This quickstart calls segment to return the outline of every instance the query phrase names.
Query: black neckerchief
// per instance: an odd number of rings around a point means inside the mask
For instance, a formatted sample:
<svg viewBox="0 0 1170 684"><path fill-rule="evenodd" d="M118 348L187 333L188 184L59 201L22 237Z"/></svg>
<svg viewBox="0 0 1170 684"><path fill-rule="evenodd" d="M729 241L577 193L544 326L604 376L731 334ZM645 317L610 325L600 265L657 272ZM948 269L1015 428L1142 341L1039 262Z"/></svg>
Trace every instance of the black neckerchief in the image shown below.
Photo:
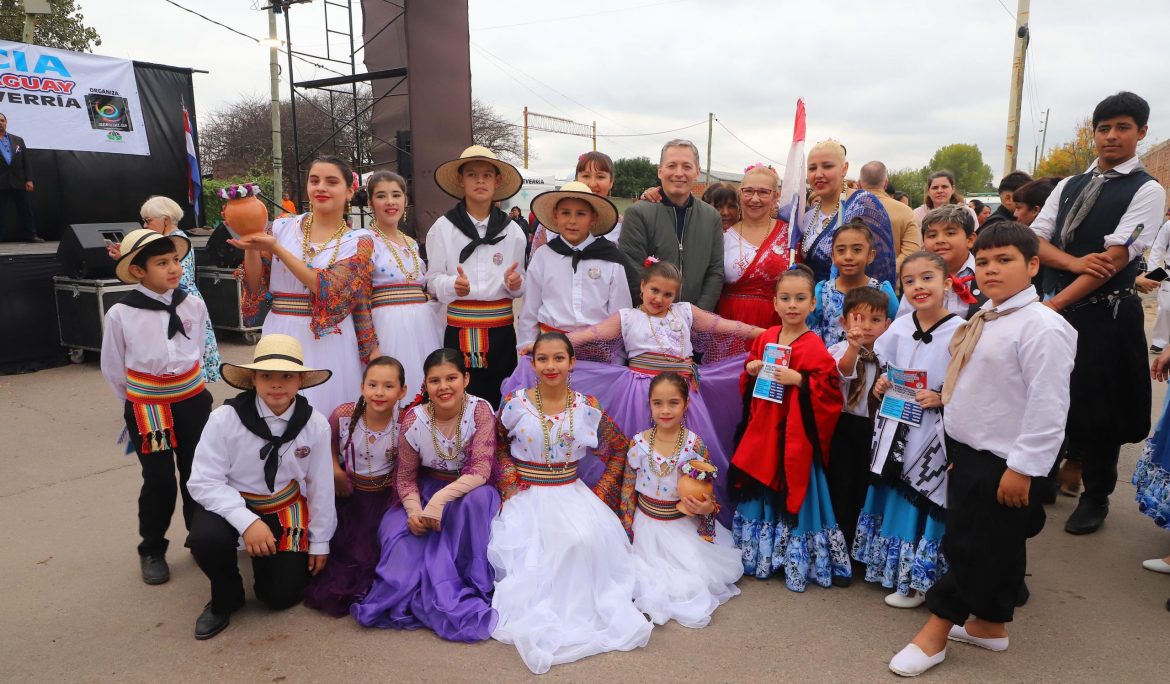
<svg viewBox="0 0 1170 684"><path fill-rule="evenodd" d="M465 236L469 239L470 243L461 250L459 257L459 263L463 264L480 245L496 245L504 239L506 230L511 221L510 217L500 209L494 206L490 209L485 237L480 237L476 228L469 215L464 201L460 201L457 205L445 214L446 218Z"/></svg>
<svg viewBox="0 0 1170 684"><path fill-rule="evenodd" d="M185 291L178 289L172 290L172 300L169 306L161 301L147 295L139 290L135 289L130 291L121 299L119 303L138 309L168 312L168 339L172 338L178 333L190 339L184 328L183 322L177 313L178 306L186 299L187 295Z"/></svg>
<svg viewBox="0 0 1170 684"><path fill-rule="evenodd" d="M580 261L584 259L595 259L624 265L624 258L617 246L603 237L599 237L582 249L578 250L569 245L560 235L546 243L548 247L558 254L572 258L572 270L576 272Z"/></svg>
<svg viewBox="0 0 1170 684"><path fill-rule="evenodd" d="M955 313L949 313L938 321L927 330L923 331L920 326L917 314L917 311L912 313L913 322L915 326L915 330L911 337L916 341L920 341L925 344L929 344L933 341L932 333L951 318L955 317Z"/></svg>
<svg viewBox="0 0 1170 684"><path fill-rule="evenodd" d="M295 398L295 407L292 416L284 433L278 437L273 436L265 419L261 416L257 407L257 396L255 390L248 390L224 402L233 408L244 427L250 432L266 442L259 452L259 457L264 463L264 472L265 482L270 492L274 492L275 480L280 460L280 448L285 444L294 440L306 425L312 414L312 409L307 399L299 393Z"/></svg>

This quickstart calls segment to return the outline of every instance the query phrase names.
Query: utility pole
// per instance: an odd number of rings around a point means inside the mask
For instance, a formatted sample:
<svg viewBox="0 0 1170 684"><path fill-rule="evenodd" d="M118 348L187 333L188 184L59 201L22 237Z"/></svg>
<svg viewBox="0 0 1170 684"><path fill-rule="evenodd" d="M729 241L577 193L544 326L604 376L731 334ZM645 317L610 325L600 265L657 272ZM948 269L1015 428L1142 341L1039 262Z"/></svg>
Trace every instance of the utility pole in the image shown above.
<svg viewBox="0 0 1170 684"><path fill-rule="evenodd" d="M1043 158L1045 152L1046 142L1046 136L1048 125L1050 109L1046 109L1044 119L1044 124L1042 130L1042 139L1038 156L1038 160ZM1034 173L1038 167L1038 161L1037 159L1037 164L1033 171Z"/></svg>
<svg viewBox="0 0 1170 684"><path fill-rule="evenodd" d="M271 123L273 178L273 200L278 206L273 208L276 214L280 213L283 196L283 164L281 135L279 47L280 43L277 33L277 24L275 6L269 5L268 10L269 38L269 54L271 105L270 119Z"/></svg>
<svg viewBox="0 0 1170 684"><path fill-rule="evenodd" d="M710 185L711 179L711 164L712 146L713 124L714 117L713 113L709 113L708 141L707 150L707 156L708 160L706 172L705 183L706 185Z"/></svg>
<svg viewBox="0 0 1170 684"><path fill-rule="evenodd" d="M48 0L24 0L23 4L24 8L24 20L22 36L22 42L28 44L34 44L35 36L35 30L38 18L40 14L48 15L52 13L52 9Z"/></svg>
<svg viewBox="0 0 1170 684"><path fill-rule="evenodd" d="M1028 23L1029 16L1030 0L1018 0L1018 8L1016 16L1016 35L1012 68L1011 90L1009 96L1009 105L1003 174L1007 175L1016 169L1017 159L1021 108L1025 71L1026 52L1030 38Z"/></svg>
<svg viewBox="0 0 1170 684"><path fill-rule="evenodd" d="M596 131L597 131L596 121L592 121L592 135L593 151L596 152L597 150L597 135Z"/></svg>
<svg viewBox="0 0 1170 684"><path fill-rule="evenodd" d="M523 112L523 167L528 170L529 156L529 139L528 116L528 109L525 105Z"/></svg>

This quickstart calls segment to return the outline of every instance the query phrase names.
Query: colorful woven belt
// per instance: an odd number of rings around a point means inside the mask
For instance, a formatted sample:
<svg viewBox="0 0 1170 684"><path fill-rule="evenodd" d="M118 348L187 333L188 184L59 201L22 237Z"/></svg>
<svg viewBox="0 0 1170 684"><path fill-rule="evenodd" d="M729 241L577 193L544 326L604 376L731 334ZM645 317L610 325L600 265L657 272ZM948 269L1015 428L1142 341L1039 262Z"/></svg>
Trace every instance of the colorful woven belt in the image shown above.
<svg viewBox="0 0 1170 684"><path fill-rule="evenodd" d="M248 508L258 515L276 515L283 531L277 546L277 551L307 552L309 548L308 532L309 514L306 498L301 494L297 480L292 480L285 488L272 494L255 494L240 492Z"/></svg>
<svg viewBox="0 0 1170 684"><path fill-rule="evenodd" d="M505 298L493 301L483 301L463 300L450 303L447 308L447 325L459 330L459 349L464 354L466 363L470 368L479 369L488 367L487 355L489 348L488 330L510 326L513 322L513 300Z"/></svg>
<svg viewBox="0 0 1170 684"><path fill-rule="evenodd" d="M272 293L271 312L282 315L310 317L312 314L312 296L308 294L276 293Z"/></svg>
<svg viewBox="0 0 1170 684"><path fill-rule="evenodd" d="M660 353L648 352L629 359L628 365L631 370L648 375L655 376L665 372L675 372L691 380L693 385L695 376L693 360Z"/></svg>
<svg viewBox="0 0 1170 684"><path fill-rule="evenodd" d="M637 496L637 503L638 509L654 520L666 521L675 520L685 516L677 508L678 500L659 500L645 495L639 492Z"/></svg>
<svg viewBox="0 0 1170 684"><path fill-rule="evenodd" d="M380 285L374 287L371 298L371 308L411 304L425 303L429 300L421 284L417 283L398 283L394 284Z"/></svg>
<svg viewBox="0 0 1170 684"><path fill-rule="evenodd" d="M366 492L376 492L385 490L393 486L394 480L390 470L386 473L379 475L368 476L353 472L348 473L349 480L355 490Z"/></svg>
<svg viewBox="0 0 1170 684"><path fill-rule="evenodd" d="M538 329L541 334L548 333L555 333L568 334L568 331L562 329L556 328L541 322L538 322Z"/></svg>
<svg viewBox="0 0 1170 684"><path fill-rule="evenodd" d="M126 387L127 400L131 402L138 432L142 439L140 449L142 455L167 451L178 447L178 442L174 430L174 421L170 405L199 395L205 388L204 377L200 365L197 361L188 371L177 375L158 376L133 370L127 370Z"/></svg>
<svg viewBox="0 0 1170 684"><path fill-rule="evenodd" d="M568 485L578 480L577 467L577 462L567 463L554 463L550 465L543 463L530 462L517 459L512 459L520 482L533 486L551 487Z"/></svg>
<svg viewBox="0 0 1170 684"><path fill-rule="evenodd" d="M421 470L423 475L427 475L443 481L453 482L460 477L462 471L451 471L435 469L427 467L422 467Z"/></svg>

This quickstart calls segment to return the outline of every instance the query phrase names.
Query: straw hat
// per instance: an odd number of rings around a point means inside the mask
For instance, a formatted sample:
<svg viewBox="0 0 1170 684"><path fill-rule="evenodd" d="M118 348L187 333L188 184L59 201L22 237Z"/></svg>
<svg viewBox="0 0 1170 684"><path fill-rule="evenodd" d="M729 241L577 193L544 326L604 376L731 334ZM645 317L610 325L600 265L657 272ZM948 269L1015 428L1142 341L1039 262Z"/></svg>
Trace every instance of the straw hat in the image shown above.
<svg viewBox="0 0 1170 684"><path fill-rule="evenodd" d="M598 217L590 227L590 233L596 237L604 236L613 230L617 223L618 212L614 204L604 197L594 194L585 183L574 181L563 184L560 190L543 192L532 200L531 207L541 225L551 232L559 234L555 219L556 204L562 199L571 198L585 200L593 209Z"/></svg>
<svg viewBox="0 0 1170 684"><path fill-rule="evenodd" d="M483 146L474 145L465 149L459 158L441 164L435 171L434 175L436 182L443 191L457 199L464 199L465 193L459 181L459 169L462 165L472 161L485 161L495 166L502 179L492 199L496 201L507 199L519 192L523 183L522 176L514 166L499 160L491 150Z"/></svg>
<svg viewBox="0 0 1170 684"><path fill-rule="evenodd" d="M294 372L303 374L301 390L322 384L331 378L332 371L309 368L303 365L303 350L298 340L292 336L281 334L269 334L262 337L255 348L253 363L244 365L225 363L221 364L221 374L225 382L238 389L249 390L254 389L253 371Z"/></svg>
<svg viewBox="0 0 1170 684"><path fill-rule="evenodd" d="M140 279L132 275L129 270L132 260L148 245L158 240L169 239L175 244L180 260L186 257L191 247L191 243L186 237L174 234L170 235L164 235L151 229L141 228L130 232L124 238L119 247L121 255L115 266L115 274L123 282L132 284L140 282Z"/></svg>

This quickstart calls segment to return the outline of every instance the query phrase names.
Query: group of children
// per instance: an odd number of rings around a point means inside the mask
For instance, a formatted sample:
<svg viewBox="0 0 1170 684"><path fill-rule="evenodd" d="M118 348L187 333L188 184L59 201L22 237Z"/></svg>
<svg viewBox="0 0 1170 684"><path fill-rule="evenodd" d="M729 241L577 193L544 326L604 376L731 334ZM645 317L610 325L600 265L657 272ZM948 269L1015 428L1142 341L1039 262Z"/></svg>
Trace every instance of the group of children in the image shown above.
<svg viewBox="0 0 1170 684"><path fill-rule="evenodd" d="M406 203L399 178L370 179L377 223L371 231L342 231L329 215L352 190L335 161L317 161L309 174L314 213L275 222L271 233L242 239L249 307L269 291L273 305L252 365L223 364L224 379L244 392L212 413L199 366L204 308L174 289L188 241L137 230L123 242L118 276L140 287L108 316L102 370L126 404L126 420L144 469L140 516L144 580L163 581L166 524L173 509L177 462L192 553L212 584L212 598L195 624L197 639L217 635L244 601L235 555L239 539L253 560L258 598L277 609L299 601L366 626L431 629L447 640L512 642L533 673L595 653L644 646L655 622L703 627L746 572L762 579L780 571L789 589L849 584L856 570L893 591L885 602L901 609L927 603L931 621L889 664L897 674L917 675L944 659L947 638L1001 651L1025 575L1025 543L1045 522L1033 478L1047 476L1063 443L1077 333L1035 290L1041 242L1022 224L998 221L977 234L967 211L945 204L923 218L924 251L906 256L898 270L900 306L892 284L865 275L876 254L873 234L864 224L845 223L833 234L831 278L820 282L801 264L779 274L773 304L780 324L765 329L716 316L678 299L681 278L675 267L651 257L643 266L637 298L626 289L626 264L606 236L618 223L614 205L580 182L537 197L533 211L555 238L534 252L526 274L521 230L493 205L517 191L519 173L480 147L438 168L436 182L460 201L428 234L429 271L396 226ZM442 343L421 329L439 320L434 298L447 309ZM415 316L377 325L378 303ZM749 342L748 354L719 355L719 339ZM762 374L783 398L757 396ZM512 298L526 298L515 326ZM596 173L605 162L590 158L585 171Z"/></svg>

